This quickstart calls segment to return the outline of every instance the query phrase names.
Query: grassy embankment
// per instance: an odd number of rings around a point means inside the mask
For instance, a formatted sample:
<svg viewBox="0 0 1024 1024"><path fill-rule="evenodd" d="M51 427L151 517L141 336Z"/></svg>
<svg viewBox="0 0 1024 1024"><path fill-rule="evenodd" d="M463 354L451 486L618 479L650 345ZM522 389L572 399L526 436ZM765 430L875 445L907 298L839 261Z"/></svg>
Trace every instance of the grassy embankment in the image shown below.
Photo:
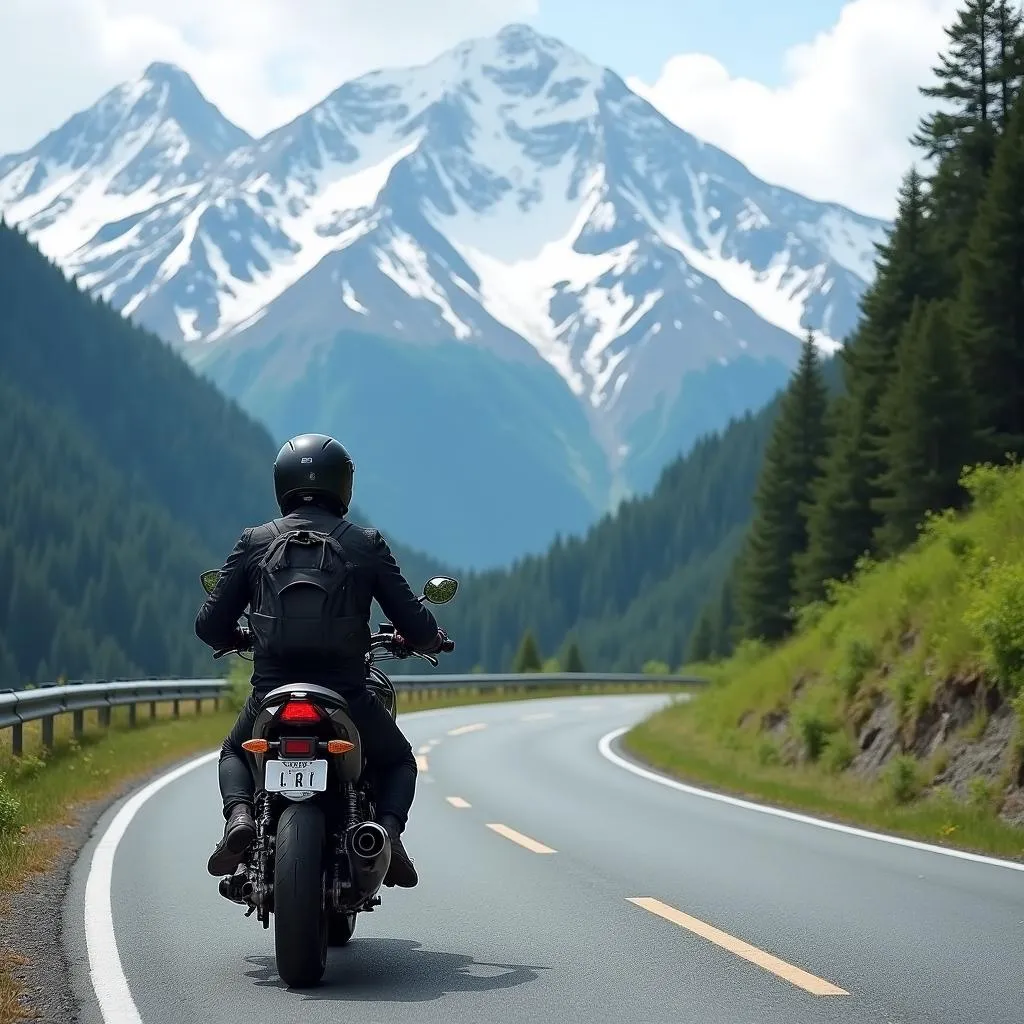
<svg viewBox="0 0 1024 1024"><path fill-rule="evenodd" d="M140 706L136 728L129 728L127 708L115 709L110 729L100 729L94 711L86 714L86 729L80 740L73 739L70 715L60 716L55 723L55 745L52 752L44 752L38 723L25 725L25 756L16 759L11 755L9 731L0 732L0 899L21 887L29 876L52 866L61 849L61 827L75 820L79 808L180 759L218 747L248 691L248 665L240 662L233 674L233 696L220 711L212 710L212 701L204 702L203 713L196 715L193 702L181 701L179 719L172 718L172 703L156 705L156 719L150 719L145 705ZM400 697L399 713L453 706L564 695L566 690L534 691L506 688L500 691L442 691L426 689ZM18 964L17 952L0 950L0 1024L25 1019L10 969ZM575 694L634 692L655 687L588 684L584 676Z"/></svg>
<svg viewBox="0 0 1024 1024"><path fill-rule="evenodd" d="M984 467L966 475L973 502L968 515L933 518L912 550L895 560L862 566L852 581L834 588L829 600L802 610L796 636L772 650L747 643L729 662L693 668L714 681L695 701L666 709L626 734L625 747L643 760L680 778L733 793L927 841L1014 858L1024 858L1024 466L1000 470Z"/></svg>

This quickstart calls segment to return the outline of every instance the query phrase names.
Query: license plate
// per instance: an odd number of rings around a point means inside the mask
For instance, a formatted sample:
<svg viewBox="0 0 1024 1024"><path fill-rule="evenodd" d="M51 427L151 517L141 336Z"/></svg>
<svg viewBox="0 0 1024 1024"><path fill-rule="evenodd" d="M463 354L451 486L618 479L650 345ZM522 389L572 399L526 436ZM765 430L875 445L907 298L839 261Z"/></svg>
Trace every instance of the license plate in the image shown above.
<svg viewBox="0 0 1024 1024"><path fill-rule="evenodd" d="M326 790L328 761L324 760L301 761L295 760L272 760L265 762L265 789L269 792L296 792L303 791L322 792Z"/></svg>

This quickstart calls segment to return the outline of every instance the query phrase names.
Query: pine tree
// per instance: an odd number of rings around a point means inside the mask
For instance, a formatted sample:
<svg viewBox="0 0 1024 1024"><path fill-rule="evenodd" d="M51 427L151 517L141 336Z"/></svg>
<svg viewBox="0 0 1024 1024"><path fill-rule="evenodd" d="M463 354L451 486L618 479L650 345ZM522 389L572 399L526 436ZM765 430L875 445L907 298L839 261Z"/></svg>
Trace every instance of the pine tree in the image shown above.
<svg viewBox="0 0 1024 1024"><path fill-rule="evenodd" d="M745 635L773 641L783 637L789 629L794 595L793 576L794 558L807 544L805 507L814 481L820 473L820 461L826 450L825 420L828 398L813 337L809 334L803 343L799 365L784 396L769 444L755 500L756 514L748 539L740 584L740 602Z"/></svg>
<svg viewBox="0 0 1024 1024"><path fill-rule="evenodd" d="M922 95L943 100L943 109L923 119L912 141L938 162L931 184L930 205L934 212L937 242L950 261L950 268L955 272L995 157L998 138L1006 126L1009 110L1020 89L1024 72L1021 13L1007 0L967 0L953 24L945 30L950 44L933 71L939 83L921 88Z"/></svg>
<svg viewBox="0 0 1024 1024"><path fill-rule="evenodd" d="M571 640L569 643L562 661L562 671L569 673L583 673L585 670L579 646L575 640Z"/></svg>
<svg viewBox="0 0 1024 1024"><path fill-rule="evenodd" d="M738 623L735 599L735 574L731 573L724 582L718 602L714 609L713 623L715 628L712 655L719 657L725 657L731 654L735 648Z"/></svg>
<svg viewBox="0 0 1024 1024"><path fill-rule="evenodd" d="M996 0L968 0L958 13L956 22L945 29L948 40L948 52L940 55L939 64L932 69L939 84L919 88L922 95L943 100L948 108L923 118L913 142L925 149L929 157L942 156L957 148L968 145L987 150L989 159L994 151L996 102L1000 92L996 77L1000 54L997 8L1003 6Z"/></svg>
<svg viewBox="0 0 1024 1024"><path fill-rule="evenodd" d="M516 673L540 672L542 668L542 659L532 630L527 629L522 639L514 661L512 671Z"/></svg>
<svg viewBox="0 0 1024 1024"><path fill-rule="evenodd" d="M688 663L697 664L710 661L716 655L715 629L712 606L705 606L691 634L689 639L686 659Z"/></svg>
<svg viewBox="0 0 1024 1024"><path fill-rule="evenodd" d="M1024 11L1018 9L1008 0L999 0L996 12L996 24L998 57L996 69L996 79L999 85L996 119L1003 129L1008 123L1011 111L1024 86Z"/></svg>
<svg viewBox="0 0 1024 1024"><path fill-rule="evenodd" d="M989 186L970 237L961 296L964 351L968 377L975 400L980 444L978 455L999 460L1006 452L1024 453L1024 99L1018 99L999 149Z"/></svg>
<svg viewBox="0 0 1024 1024"><path fill-rule="evenodd" d="M800 604L821 598L826 580L844 578L864 553L871 551L880 518L873 501L878 497L877 482L885 468L881 458L882 428L878 420L879 405L893 371L895 351L916 299L938 299L950 283L936 254L925 210L922 179L915 169L910 170L902 183L896 220L888 241L880 247L876 278L863 299L863 318L853 339L841 354L846 391L830 408L829 421L833 439L808 512L808 542L806 551L797 557L797 593Z"/></svg>
<svg viewBox="0 0 1024 1024"><path fill-rule="evenodd" d="M969 456L973 420L969 395L960 365L958 342L951 320L951 312L946 303L917 304L905 331L897 355L897 369L881 406L881 418L886 430L883 452L886 468L879 482L880 495L874 504L885 519L877 530L877 547L886 554L894 554L913 541L926 512L961 506L964 495L958 481Z"/></svg>

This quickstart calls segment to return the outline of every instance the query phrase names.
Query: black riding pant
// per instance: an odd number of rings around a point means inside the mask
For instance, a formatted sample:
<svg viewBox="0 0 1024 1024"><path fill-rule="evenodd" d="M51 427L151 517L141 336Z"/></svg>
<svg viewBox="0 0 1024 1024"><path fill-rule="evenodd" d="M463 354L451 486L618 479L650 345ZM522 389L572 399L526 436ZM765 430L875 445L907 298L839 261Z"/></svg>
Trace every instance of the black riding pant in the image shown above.
<svg viewBox="0 0 1024 1024"><path fill-rule="evenodd" d="M414 797L417 774L416 761L410 744L381 702L365 686L343 691L350 716L359 731L369 772L372 776L378 816L393 815L404 829ZM241 711L231 731L222 746L219 764L219 781L225 819L234 803L253 801L254 785L250 757L240 744L252 737L252 729L259 710L259 703L265 694L254 690Z"/></svg>

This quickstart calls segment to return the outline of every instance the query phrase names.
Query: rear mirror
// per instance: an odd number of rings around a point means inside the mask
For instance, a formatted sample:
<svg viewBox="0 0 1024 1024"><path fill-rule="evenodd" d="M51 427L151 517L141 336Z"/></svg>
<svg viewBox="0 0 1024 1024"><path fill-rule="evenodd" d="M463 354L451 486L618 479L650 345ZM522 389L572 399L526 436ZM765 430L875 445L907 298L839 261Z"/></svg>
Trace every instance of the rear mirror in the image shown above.
<svg viewBox="0 0 1024 1024"><path fill-rule="evenodd" d="M200 577L201 583L207 594L212 594L218 583L220 574L220 570L216 569L212 569L203 572Z"/></svg>
<svg viewBox="0 0 1024 1024"><path fill-rule="evenodd" d="M454 598L458 588L458 581L453 578L441 576L431 578L425 583L422 591L424 599L433 604L446 604Z"/></svg>

